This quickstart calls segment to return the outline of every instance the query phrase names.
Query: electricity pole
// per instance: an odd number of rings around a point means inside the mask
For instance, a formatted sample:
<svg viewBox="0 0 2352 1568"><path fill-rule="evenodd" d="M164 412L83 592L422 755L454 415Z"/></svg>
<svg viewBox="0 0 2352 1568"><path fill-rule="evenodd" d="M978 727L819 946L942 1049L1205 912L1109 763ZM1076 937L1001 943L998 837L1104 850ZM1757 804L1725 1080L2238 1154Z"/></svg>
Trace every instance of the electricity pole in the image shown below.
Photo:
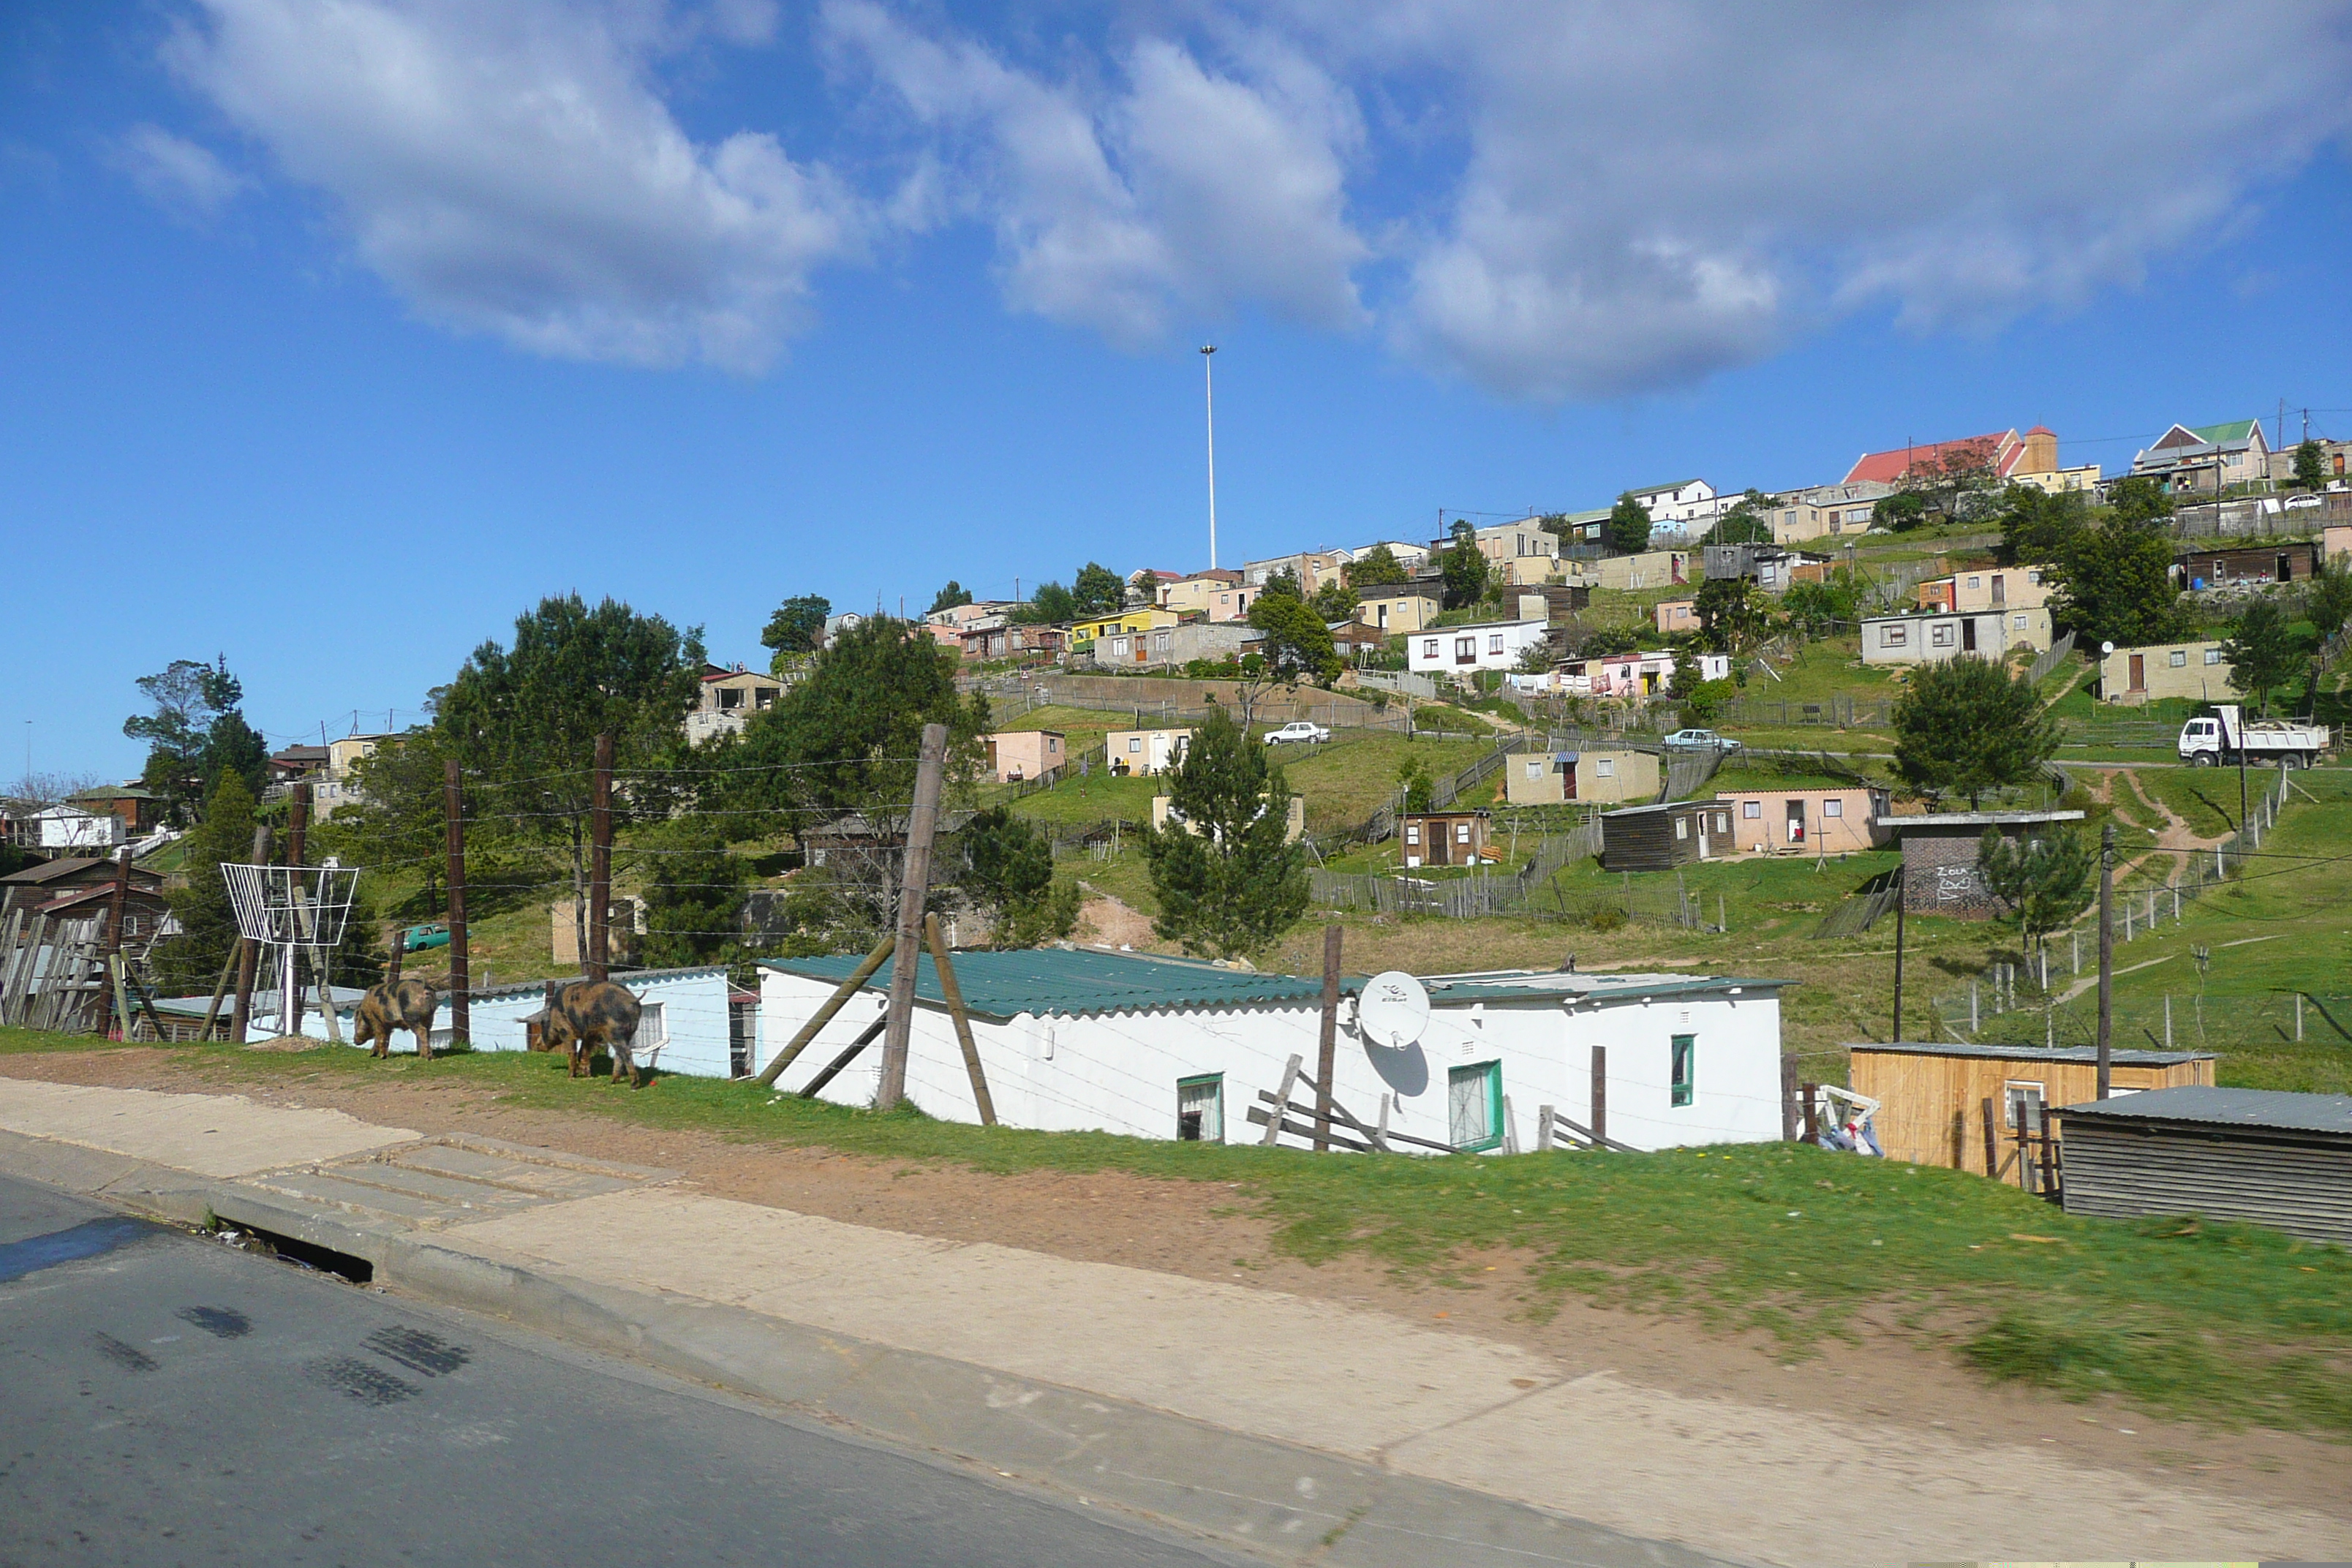
<svg viewBox="0 0 2352 1568"><path fill-rule="evenodd" d="M1199 351L1203 357L1204 375L1204 402L1206 410L1209 505L1209 540L1210 569L1217 568L1217 552L1213 439L1213 384L1212 357L1216 351L1215 344L1205 344Z"/></svg>

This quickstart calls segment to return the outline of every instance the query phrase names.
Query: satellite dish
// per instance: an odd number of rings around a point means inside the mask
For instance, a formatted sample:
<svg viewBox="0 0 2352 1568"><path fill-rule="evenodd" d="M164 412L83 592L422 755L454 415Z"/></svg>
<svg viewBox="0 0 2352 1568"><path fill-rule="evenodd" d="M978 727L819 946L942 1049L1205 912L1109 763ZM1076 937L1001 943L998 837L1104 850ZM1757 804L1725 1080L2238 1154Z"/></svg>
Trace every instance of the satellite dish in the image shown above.
<svg viewBox="0 0 2352 1568"><path fill-rule="evenodd" d="M2112 655L2116 648L2116 644L2111 641L2103 641L2102 646L2102 651L2104 655Z"/></svg>
<svg viewBox="0 0 2352 1568"><path fill-rule="evenodd" d="M1431 1006L1426 990L1416 977L1399 970L1380 973L1366 983L1357 1006L1357 1026L1369 1043L1398 1049L1418 1041L1427 1025Z"/></svg>

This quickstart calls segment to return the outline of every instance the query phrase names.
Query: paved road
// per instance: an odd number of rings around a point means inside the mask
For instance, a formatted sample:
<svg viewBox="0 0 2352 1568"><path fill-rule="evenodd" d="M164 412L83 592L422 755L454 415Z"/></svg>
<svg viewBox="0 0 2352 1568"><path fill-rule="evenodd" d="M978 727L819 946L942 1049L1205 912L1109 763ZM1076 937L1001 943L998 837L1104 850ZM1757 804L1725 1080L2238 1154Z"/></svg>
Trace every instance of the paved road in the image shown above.
<svg viewBox="0 0 2352 1568"><path fill-rule="evenodd" d="M1198 1564L1228 1561L920 1460L814 1431L618 1363L488 1332L479 1321L405 1302L105 1210L50 1190L0 1178L0 1564L638 1564L947 1565Z"/></svg>

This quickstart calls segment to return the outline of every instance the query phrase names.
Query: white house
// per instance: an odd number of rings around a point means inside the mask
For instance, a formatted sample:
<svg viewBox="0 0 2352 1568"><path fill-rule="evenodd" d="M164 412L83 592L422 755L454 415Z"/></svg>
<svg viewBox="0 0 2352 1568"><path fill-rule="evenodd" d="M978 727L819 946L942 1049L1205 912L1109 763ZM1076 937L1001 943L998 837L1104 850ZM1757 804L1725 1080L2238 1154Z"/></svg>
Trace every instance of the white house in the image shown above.
<svg viewBox="0 0 2352 1568"><path fill-rule="evenodd" d="M1703 520L1712 525L1721 508L1715 488L1703 479L1689 479L1665 484L1640 487L1627 492L1649 512L1654 525L1685 524Z"/></svg>
<svg viewBox="0 0 2352 1568"><path fill-rule="evenodd" d="M1510 621L1426 629L1408 638L1408 668L1416 673L1488 670L1509 671L1517 668L1526 649L1546 642L1548 622L1540 617Z"/></svg>
<svg viewBox="0 0 2352 1568"><path fill-rule="evenodd" d="M1368 1040L1353 1023L1360 979L1345 980L1334 1092L1339 1104L1369 1123L1385 1112L1391 1131L1474 1152L1502 1148L1533 1146L1537 1109L1545 1104L1590 1127L1596 1049L1604 1071L1608 1135L1638 1149L1776 1140L1781 1135L1779 981L1668 974L1497 972L1427 978L1432 1013L1418 1040ZM960 952L953 961L994 1110L1006 1126L1243 1143L1260 1135L1245 1118L1257 1092L1278 1089L1289 1056L1317 1058L1318 980L1090 949ZM907 1073L908 1097L934 1118L975 1122L975 1099L930 959L920 959ZM858 955L764 961L761 1008L771 1039L789 1038L859 963ZM884 1015L890 973L887 965L835 1016L778 1080L787 1093L809 1082ZM843 1105L870 1104L879 1085L878 1042L832 1079L819 1097Z"/></svg>
<svg viewBox="0 0 2352 1568"><path fill-rule="evenodd" d="M111 812L93 813L61 804L36 812L28 818L33 841L44 849L111 848L127 841L128 830L121 817Z"/></svg>
<svg viewBox="0 0 2352 1568"><path fill-rule="evenodd" d="M1939 662L1969 654L1998 662L2016 648L2046 650L2052 643L2052 616L2046 605L2034 606L1973 613L1927 613L1865 618L1861 622L1863 662L1867 666L1906 665Z"/></svg>
<svg viewBox="0 0 2352 1568"><path fill-rule="evenodd" d="M1508 683L1517 689L1605 698L1638 699L1672 692L1676 654L1670 651L1622 653L1570 660L1542 676L1512 676ZM1728 654L1698 652L1691 655L1703 682L1727 679L1731 668Z"/></svg>
<svg viewBox="0 0 2352 1568"><path fill-rule="evenodd" d="M759 1043L754 1017L735 1018L725 966L616 972L611 977L638 998L644 1010L635 1041L639 1051L658 1047L657 1069L684 1075L718 1078L740 1077L740 1065L756 1056ZM473 993L468 1012L472 1048L478 1051L521 1051L528 1047L526 1019L543 1007L546 982L535 981L481 988ZM209 995L161 1000L154 1005L163 1017L199 1023L211 1002ZM341 1041L351 1043L356 1010L364 992L338 984L332 988ZM330 1037L313 987L302 1017L301 1035L324 1041ZM275 993L257 994L252 1015L257 1028L271 1030L279 1013ZM430 1036L436 1052L453 1040L453 1016L445 994ZM402 1033L393 1042L394 1051L414 1051L414 1035Z"/></svg>

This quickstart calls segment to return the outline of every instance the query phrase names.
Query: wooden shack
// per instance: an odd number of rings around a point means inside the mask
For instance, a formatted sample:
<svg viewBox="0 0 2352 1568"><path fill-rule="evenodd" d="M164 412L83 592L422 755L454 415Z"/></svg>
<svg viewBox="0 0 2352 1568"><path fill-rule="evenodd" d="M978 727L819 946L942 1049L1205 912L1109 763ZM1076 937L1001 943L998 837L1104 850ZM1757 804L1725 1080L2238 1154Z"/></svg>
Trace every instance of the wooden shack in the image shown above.
<svg viewBox="0 0 2352 1568"><path fill-rule="evenodd" d="M2214 1088L2205 1085L2178 1087L2068 1107L2060 1120L2064 1150L2063 1203L2066 1211L2116 1217L2189 1214L2263 1225L2309 1240L2352 1246L2352 1096Z"/></svg>
<svg viewBox="0 0 2352 1568"><path fill-rule="evenodd" d="M1882 1102L1874 1128L1887 1157L2014 1179L2017 1121L2029 1097L2043 1107L2063 1108L2096 1098L2096 1052L2088 1047L2055 1049L1943 1043L1850 1044L1849 1083L1855 1091ZM2215 1057L2211 1053L2117 1050L2111 1053L2111 1088L2118 1092L2212 1084ZM1986 1157L1984 1107L1991 1101L1999 1146L1990 1164Z"/></svg>
<svg viewBox="0 0 2352 1568"><path fill-rule="evenodd" d="M1460 866L1478 863L1487 847L1490 814L1485 810L1452 810L1401 815L1398 820L1398 836L1406 868L1426 866Z"/></svg>
<svg viewBox="0 0 2352 1568"><path fill-rule="evenodd" d="M1601 866L1608 871L1661 870L1734 853L1732 808L1718 800L1664 803L1624 808L1601 814L1602 841Z"/></svg>

